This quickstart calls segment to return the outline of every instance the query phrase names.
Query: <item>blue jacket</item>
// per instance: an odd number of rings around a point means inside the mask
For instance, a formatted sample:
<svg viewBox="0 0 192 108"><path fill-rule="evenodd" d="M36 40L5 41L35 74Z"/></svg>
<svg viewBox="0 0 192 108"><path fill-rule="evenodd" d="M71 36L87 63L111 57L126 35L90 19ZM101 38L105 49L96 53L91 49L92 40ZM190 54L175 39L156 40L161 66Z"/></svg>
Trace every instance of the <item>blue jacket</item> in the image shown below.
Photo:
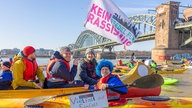
<svg viewBox="0 0 192 108"><path fill-rule="evenodd" d="M12 81L13 79L12 75L12 71L8 70L6 71L4 71L0 77L2 77L0 80L1 81L9 80Z"/></svg>
<svg viewBox="0 0 192 108"><path fill-rule="evenodd" d="M77 66L75 65L73 65L72 69L71 67L71 71L68 70L66 64L65 66L64 62L60 61L56 61L52 68L50 72L51 76L64 79L65 80L69 81L73 81L75 76L76 76L77 70Z"/></svg>
<svg viewBox="0 0 192 108"><path fill-rule="evenodd" d="M119 76L114 75L110 77L107 82L109 88L115 86L117 86L124 85L122 81L117 77ZM126 86L117 88L110 89L118 93L122 94L126 94L128 91L127 87Z"/></svg>

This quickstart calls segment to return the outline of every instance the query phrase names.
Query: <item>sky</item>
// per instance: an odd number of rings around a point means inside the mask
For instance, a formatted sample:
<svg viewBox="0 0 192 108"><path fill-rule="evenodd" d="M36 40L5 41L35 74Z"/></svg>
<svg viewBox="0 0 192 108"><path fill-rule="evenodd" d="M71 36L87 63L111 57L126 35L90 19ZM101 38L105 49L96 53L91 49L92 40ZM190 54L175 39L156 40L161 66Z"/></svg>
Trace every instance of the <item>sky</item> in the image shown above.
<svg viewBox="0 0 192 108"><path fill-rule="evenodd" d="M75 43L78 37L82 31L87 30L83 26L84 22L86 19L88 8L90 4L90 0L0 0L0 49L11 49L16 48L23 49L25 46L30 45L34 46L36 49L41 48L57 50L61 47L70 44ZM162 3L169 2L166 0L111 0L128 16L139 14L147 14L149 9L155 10L156 6L158 6ZM143 51L145 50L149 51L154 48L155 44L154 40L148 41L143 42L135 43L127 48L129 50L139 50ZM192 5L192 0L175 0L185 6ZM117 46L123 48L122 46Z"/></svg>

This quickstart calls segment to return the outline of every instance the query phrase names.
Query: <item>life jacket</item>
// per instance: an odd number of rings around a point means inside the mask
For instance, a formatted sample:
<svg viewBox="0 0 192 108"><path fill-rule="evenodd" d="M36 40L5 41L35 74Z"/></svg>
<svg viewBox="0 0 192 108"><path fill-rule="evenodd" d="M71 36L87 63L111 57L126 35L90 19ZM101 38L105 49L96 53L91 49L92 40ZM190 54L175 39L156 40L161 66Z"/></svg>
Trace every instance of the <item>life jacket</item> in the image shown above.
<svg viewBox="0 0 192 108"><path fill-rule="evenodd" d="M28 81L31 80L36 80L36 74L38 73L36 73L38 66L36 60L31 61L26 58L23 58L24 63L26 66L26 68L23 74L24 80Z"/></svg>
<svg viewBox="0 0 192 108"><path fill-rule="evenodd" d="M56 61L54 58L53 60L51 60L47 67L46 74L47 72L47 76L48 80L50 78L57 78L59 77L54 77L50 75L51 68L52 68ZM68 71L70 72L70 66L69 62L65 61L67 60L62 60L62 61L66 66ZM67 80L64 80L64 82L67 82Z"/></svg>
<svg viewBox="0 0 192 108"><path fill-rule="evenodd" d="M120 60L118 60L118 66L122 66L122 61Z"/></svg>
<svg viewBox="0 0 192 108"><path fill-rule="evenodd" d="M51 78L50 72L52 68L56 61L55 59L52 59L47 66L46 72L47 76L47 78Z"/></svg>
<svg viewBox="0 0 192 108"><path fill-rule="evenodd" d="M87 73L88 71L91 76L88 77L94 78L98 77L97 76L95 71L97 63L93 61L94 62L89 62L88 60L84 60L85 64L86 64L87 68L86 67Z"/></svg>
<svg viewBox="0 0 192 108"><path fill-rule="evenodd" d="M113 99L113 97L115 97L114 100L117 96L119 99L119 100L110 101L108 102L109 106L118 106L125 105L127 102L125 98L120 98L120 94L109 89L106 90L108 101L109 99ZM113 77L117 77L120 78L116 75L110 74L104 78L101 78L97 84L97 88L101 86L103 82L104 83L107 83L109 79L109 78Z"/></svg>
<svg viewBox="0 0 192 108"><path fill-rule="evenodd" d="M70 72L70 66L69 62L65 61L67 60L62 60L66 66L69 72Z"/></svg>
<svg viewBox="0 0 192 108"><path fill-rule="evenodd" d="M117 75L109 74L109 75L105 77L100 79L97 84L97 87L100 88L100 87L103 83L107 83L109 79L109 78L114 77L119 77ZM112 90L107 89L106 92L107 92L107 96L109 99L112 95L112 97L115 96L120 96L120 94L116 92L110 91Z"/></svg>

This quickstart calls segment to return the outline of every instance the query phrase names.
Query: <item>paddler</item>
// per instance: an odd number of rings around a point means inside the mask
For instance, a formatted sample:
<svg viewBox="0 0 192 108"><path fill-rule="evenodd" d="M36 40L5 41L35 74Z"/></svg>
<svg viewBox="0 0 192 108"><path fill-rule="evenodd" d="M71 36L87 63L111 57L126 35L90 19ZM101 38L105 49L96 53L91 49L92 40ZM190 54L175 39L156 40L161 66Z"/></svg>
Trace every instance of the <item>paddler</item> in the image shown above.
<svg viewBox="0 0 192 108"><path fill-rule="evenodd" d="M38 65L36 61L36 57L35 48L31 46L25 46L22 52L23 57L20 59L14 62L12 66L13 78L13 80L12 85L13 89L27 89L42 88L44 83L44 81L45 79L42 71ZM39 79L37 80L36 81L36 76Z"/></svg>
<svg viewBox="0 0 192 108"><path fill-rule="evenodd" d="M108 87L112 87L122 85L124 85L122 81L121 81L117 75L112 74L113 66L112 62L109 61L105 59L103 60L101 60L96 68L96 71L97 75L101 77L101 78L97 84L96 88L99 89L106 89ZM120 98L120 94L125 94L129 91L128 90L126 86L122 87L110 89L107 89L107 97L109 102L109 106L119 105L123 103L126 104L126 99L122 98Z"/></svg>
<svg viewBox="0 0 192 108"><path fill-rule="evenodd" d="M62 60L59 60L55 61L55 62L50 71L50 77L48 77L47 82L47 87L50 88L60 88L75 87L84 86L84 83L82 81L78 80L74 80L75 77L77 73L77 69L78 61L79 61L78 59L74 59L73 61L73 65L71 69L70 66L70 62L72 59L72 53L69 47L63 47L60 49L60 53L62 57L63 58L59 58Z"/></svg>
<svg viewBox="0 0 192 108"><path fill-rule="evenodd" d="M87 50L86 48L85 57L80 63L80 65L78 69L80 73L79 75L81 79L84 83L89 85L90 87L96 85L98 81L100 78L96 73L96 70L97 62L95 58L95 53L93 49L89 48Z"/></svg>

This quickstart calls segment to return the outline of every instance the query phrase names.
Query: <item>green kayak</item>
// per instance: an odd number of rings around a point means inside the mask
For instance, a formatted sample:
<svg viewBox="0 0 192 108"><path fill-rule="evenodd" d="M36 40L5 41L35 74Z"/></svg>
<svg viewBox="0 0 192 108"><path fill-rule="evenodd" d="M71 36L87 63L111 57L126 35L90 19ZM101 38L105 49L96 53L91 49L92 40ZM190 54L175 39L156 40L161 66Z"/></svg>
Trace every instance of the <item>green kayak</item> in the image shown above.
<svg viewBox="0 0 192 108"><path fill-rule="evenodd" d="M164 85L171 85L176 83L180 81L179 80L174 78L169 78L163 77L164 81Z"/></svg>

